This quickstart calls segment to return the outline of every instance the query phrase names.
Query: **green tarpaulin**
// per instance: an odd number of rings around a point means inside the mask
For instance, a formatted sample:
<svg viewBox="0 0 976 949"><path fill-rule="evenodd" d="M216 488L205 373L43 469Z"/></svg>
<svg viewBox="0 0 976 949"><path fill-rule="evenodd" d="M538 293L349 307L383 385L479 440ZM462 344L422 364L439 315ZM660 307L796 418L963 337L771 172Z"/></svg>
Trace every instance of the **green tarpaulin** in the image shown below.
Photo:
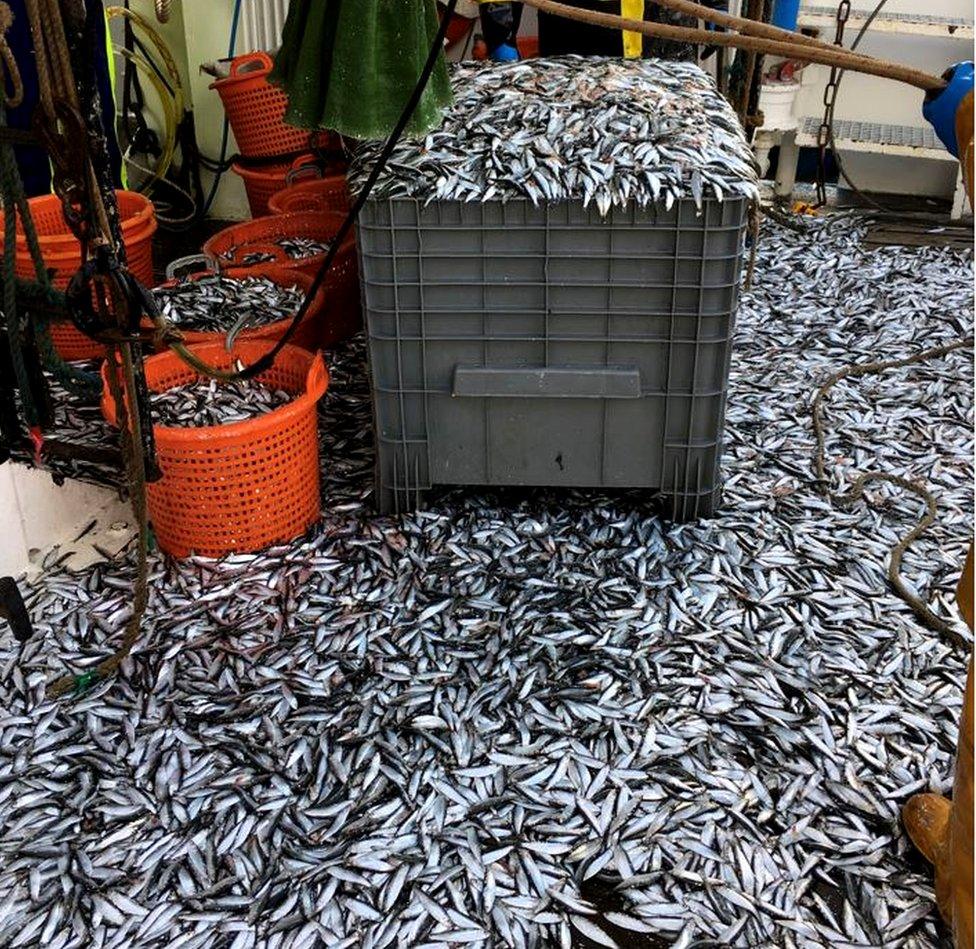
<svg viewBox="0 0 976 949"><path fill-rule="evenodd" d="M290 101L285 120L295 126L312 129L331 129L347 136L364 139L385 137L391 132L422 71L438 27L435 0L292 0L272 78L286 90ZM419 135L438 125L443 110L452 100L446 63L441 56L407 132Z"/></svg>

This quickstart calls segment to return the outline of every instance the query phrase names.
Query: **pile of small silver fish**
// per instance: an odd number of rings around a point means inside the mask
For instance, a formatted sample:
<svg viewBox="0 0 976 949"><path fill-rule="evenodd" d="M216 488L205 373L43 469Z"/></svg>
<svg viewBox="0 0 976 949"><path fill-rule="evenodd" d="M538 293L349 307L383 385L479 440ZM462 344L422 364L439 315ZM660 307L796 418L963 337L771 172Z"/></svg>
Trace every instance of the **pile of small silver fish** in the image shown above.
<svg viewBox="0 0 976 949"><path fill-rule="evenodd" d="M314 256L326 254L331 246L331 242L307 238L289 236L266 242L277 244L290 259L303 259ZM257 251L245 254L238 262L236 256L240 245L236 245L218 255L219 259L225 262L231 262L243 266L251 266L256 264L276 261L275 255L269 252Z"/></svg>
<svg viewBox="0 0 976 949"><path fill-rule="evenodd" d="M106 424L99 402L97 385L92 396L83 395L67 390L51 373L45 372L52 400L53 424L44 432L45 438L80 447L86 452L107 453L118 459L119 447L115 430ZM56 457L44 455L44 466L58 480L69 478L119 489L123 489L126 483L125 475L114 466L109 467L104 462L90 458L76 458ZM98 383L102 359L74 361L74 366L90 375ZM16 448L11 455L17 461L32 463L32 456Z"/></svg>
<svg viewBox="0 0 976 949"><path fill-rule="evenodd" d="M611 207L646 206L659 202L669 209L676 199L693 198L700 207L702 199L757 195L757 165L736 116L709 76L694 63L659 60L626 60L571 56L506 64L461 63L453 72L455 99L440 127L421 139L401 140L371 193L372 199L413 198L423 201L503 201L526 198L536 204L569 200L595 205L604 217ZM384 143L371 141L359 149L349 171L350 190L358 195Z"/></svg>
<svg viewBox="0 0 976 949"><path fill-rule="evenodd" d="M299 237L285 237L276 242L291 259L302 259L327 253L331 246L331 242Z"/></svg>
<svg viewBox="0 0 976 949"><path fill-rule="evenodd" d="M239 330L266 325L292 316L299 308L304 298L303 292L296 286L285 287L265 277L255 276L231 279L223 276L216 276L186 281L170 287L161 287L152 291L163 316L172 324L182 329L207 332L226 332L235 328Z"/></svg>
<svg viewBox="0 0 976 949"><path fill-rule="evenodd" d="M132 606L132 558L75 572L54 564L28 591L36 637L23 646L0 636L0 945L283 949L310 947L610 945L924 948L948 945L934 907L931 874L903 834L898 811L912 793L949 790L966 658L919 624L884 580L890 543L917 517L917 502L883 486L866 502L841 511L823 499L814 483L809 409L814 388L842 364L908 354L973 333L972 256L943 248L861 248L859 220L831 216L802 235L764 226L753 291L743 294L737 322L727 422L724 505L718 517L695 524L667 525L644 492L453 490L403 519L378 518L372 511L372 425L362 342L330 355L331 384L322 407L324 521L318 532L259 554L176 562L154 555L143 637L117 677L60 703L45 699L45 682L69 668L79 673L113 650ZM939 519L906 559L906 578L946 617L973 524L973 354L959 351L918 367L836 385L826 408L829 471L838 489L869 467L926 479L938 496Z"/></svg>
<svg viewBox="0 0 976 949"><path fill-rule="evenodd" d="M220 383L212 379L198 381L151 394L150 401L155 424L167 427L203 427L224 425L252 419L268 413L290 402L294 396L283 390L270 388L254 380Z"/></svg>

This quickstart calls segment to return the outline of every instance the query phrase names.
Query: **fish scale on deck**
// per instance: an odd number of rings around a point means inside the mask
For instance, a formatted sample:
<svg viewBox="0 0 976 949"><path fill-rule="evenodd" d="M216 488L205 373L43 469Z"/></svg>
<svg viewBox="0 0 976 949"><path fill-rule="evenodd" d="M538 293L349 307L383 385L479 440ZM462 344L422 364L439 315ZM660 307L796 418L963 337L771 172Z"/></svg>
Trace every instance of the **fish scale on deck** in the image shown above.
<svg viewBox="0 0 976 949"><path fill-rule="evenodd" d="M26 645L0 638L0 943L53 946L248 947L559 944L574 936L644 927L675 945L937 947L941 942L929 881L900 830L898 808L915 789L948 787L964 663L938 636L921 627L884 582L887 547L913 513L903 504L835 510L812 484L809 403L816 385L844 362L907 354L972 332L972 258L949 249L861 249L859 223L831 217L801 236L770 226L760 244L756 284L740 303L729 403L725 509L708 523L662 524L644 493L459 491L443 494L431 509L391 521L371 514L371 423L361 344L332 354L321 428L326 511L322 531L298 543L217 561L153 559L146 633L118 677L73 701L45 702L44 682L110 653L129 611L132 559L74 572L54 567L35 583L29 605L38 636ZM960 352L861 387L839 383L827 407L829 474L841 484L864 465L925 475L938 493L940 518L905 563L909 578L945 616L972 525L972 361ZM622 918L598 911L581 894L604 877L624 907Z"/></svg>

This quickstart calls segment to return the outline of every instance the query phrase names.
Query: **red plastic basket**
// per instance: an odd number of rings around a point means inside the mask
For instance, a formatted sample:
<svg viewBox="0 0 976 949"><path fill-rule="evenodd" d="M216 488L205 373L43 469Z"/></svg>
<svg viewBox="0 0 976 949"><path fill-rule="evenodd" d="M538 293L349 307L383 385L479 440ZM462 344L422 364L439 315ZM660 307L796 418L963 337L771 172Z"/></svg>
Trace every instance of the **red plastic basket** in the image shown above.
<svg viewBox="0 0 976 949"><path fill-rule="evenodd" d="M104 346L86 335L76 328L73 323L65 321L50 322L49 332L53 345L58 354L65 360L84 360L104 358L106 351Z"/></svg>
<svg viewBox="0 0 976 949"><path fill-rule="evenodd" d="M320 341L328 335L328 309L325 302L325 291L320 289L310 311L300 324L290 342L307 350L314 351L323 345ZM244 269L236 268L221 271L221 276L230 278L265 277L280 286L287 287L296 286L306 295L313 284L313 278L303 272L274 265L266 264ZM291 322L290 317L256 328L242 330L238 337L241 342L255 340L277 340L284 334ZM206 343L223 343L227 333L181 330L184 342L191 345ZM214 274L205 272L192 275L186 279L193 281L205 279ZM185 281L170 280L160 285L167 288ZM143 325L150 331L153 327L151 321L145 320Z"/></svg>
<svg viewBox="0 0 976 949"><path fill-rule="evenodd" d="M288 105L288 98L282 89L269 83L267 77L273 66L273 60L266 52L257 51L233 58L229 75L212 83L210 88L216 90L220 96L240 153L247 157L267 157L292 153L307 149L310 138L309 130L296 128L285 123L284 115Z"/></svg>
<svg viewBox="0 0 976 949"><path fill-rule="evenodd" d="M274 194L268 202L268 210L274 214L333 211L347 213L351 204L345 172L325 176L321 178L292 185Z"/></svg>
<svg viewBox="0 0 976 949"><path fill-rule="evenodd" d="M261 382L297 395L292 402L255 419L219 426L192 428L154 426L157 457L163 477L148 487L148 509L159 548L174 556L185 557L192 553L215 557L231 552L254 552L276 542L290 541L313 525L320 517L319 464L316 404L328 386L328 373L321 357L294 346L285 346L272 367L258 377ZM163 353L145 360L146 381L152 391L162 391L194 381L200 376L173 353ZM229 369L238 358L248 365L268 350L269 341L240 342L229 354L221 343L195 345L191 351L210 364ZM102 410L109 423L116 424L116 407L107 386L108 363L103 366Z"/></svg>
<svg viewBox="0 0 976 949"><path fill-rule="evenodd" d="M37 232L42 255L46 267L53 272L52 280L56 288L63 290L81 266L81 247L65 222L60 199L55 195L45 195L30 199L29 204ZM130 271L147 287L155 284L151 241L157 226L154 206L148 198L135 192L117 191L123 241ZM104 347L83 334L71 322L51 323L50 331L53 343L62 358L72 360L89 359L104 356ZM24 279L35 279L35 268L18 218L15 267L16 275ZM4 216L0 213L0 235Z"/></svg>
<svg viewBox="0 0 976 949"><path fill-rule="evenodd" d="M253 168L240 163L234 163L231 168L242 180L247 195L249 207L253 218L265 216L269 213L270 202L277 193L289 187L293 182L309 177L317 180L321 174L319 160L313 153L307 153L294 160Z"/></svg>

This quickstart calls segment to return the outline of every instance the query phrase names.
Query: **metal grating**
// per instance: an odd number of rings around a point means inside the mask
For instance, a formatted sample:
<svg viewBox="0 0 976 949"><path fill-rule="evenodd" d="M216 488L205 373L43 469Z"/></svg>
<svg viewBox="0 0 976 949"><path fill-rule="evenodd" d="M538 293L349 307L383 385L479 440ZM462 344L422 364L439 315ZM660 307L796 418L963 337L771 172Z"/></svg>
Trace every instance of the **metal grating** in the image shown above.
<svg viewBox="0 0 976 949"><path fill-rule="evenodd" d="M923 149L937 149L942 147L931 128L927 126L921 127L897 125L837 119L834 123L834 140ZM822 120L816 117L806 117L803 122L803 133L816 135Z"/></svg>
<svg viewBox="0 0 976 949"><path fill-rule="evenodd" d="M882 11L875 19L872 25L875 30L916 33L920 32L956 34L962 36L972 34L974 23L972 18L905 12L896 12ZM836 17L836 7L819 5L805 5L800 9L799 20L802 23L811 19L835 21ZM856 25L865 21L870 13L866 10L851 10L849 25Z"/></svg>
<svg viewBox="0 0 976 949"><path fill-rule="evenodd" d="M909 126L838 119L834 121L834 139L838 146L868 152L912 154L916 152L917 157L934 159L955 160L944 148L930 127ZM822 120L818 117L807 116L802 119L796 142L801 146L811 146L816 144L818 130Z"/></svg>

